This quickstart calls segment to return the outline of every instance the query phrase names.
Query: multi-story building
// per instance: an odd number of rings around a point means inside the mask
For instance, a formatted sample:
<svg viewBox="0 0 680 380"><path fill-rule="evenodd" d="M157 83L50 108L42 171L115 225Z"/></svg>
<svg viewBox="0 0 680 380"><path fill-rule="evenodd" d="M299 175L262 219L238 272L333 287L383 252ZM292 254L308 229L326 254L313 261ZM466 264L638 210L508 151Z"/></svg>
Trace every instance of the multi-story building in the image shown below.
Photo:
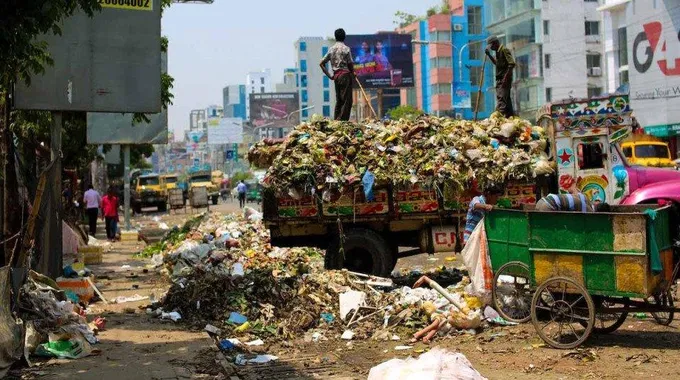
<svg viewBox="0 0 680 380"><path fill-rule="evenodd" d="M189 127L190 125L189 131L193 131L205 128L204 127L204 123L206 122L207 116L206 109L199 109L190 111L190 122Z"/></svg>
<svg viewBox="0 0 680 380"><path fill-rule="evenodd" d="M273 91L273 87L271 77L271 69L265 69L258 72L251 72L247 74L246 79L246 99L250 99L249 98L249 94L256 93L267 93ZM250 106L246 100L246 115L249 120L250 117Z"/></svg>
<svg viewBox="0 0 680 380"><path fill-rule="evenodd" d="M299 92L299 74L298 69L294 68L288 68L284 70L283 78L283 82L275 84L275 90L277 93L294 92Z"/></svg>
<svg viewBox="0 0 680 380"><path fill-rule="evenodd" d="M484 42L486 38L484 0L449 0L449 8L452 14L437 14L397 30L403 33L410 33L414 41L413 52L415 87L401 90L401 104L411 105L431 114L454 116L469 119L474 118L474 108L479 94L479 118L488 117L494 106L494 98L487 93L487 87L492 86L492 71L488 65L486 70L481 69L484 52ZM484 74L484 82L481 93L479 93L480 77Z"/></svg>
<svg viewBox="0 0 680 380"><path fill-rule="evenodd" d="M319 37L301 37L295 42L298 76L299 74L299 94L301 114L301 120L306 120L313 114L318 114L328 117L332 116L335 103L335 94L329 80L318 67L318 64L327 53L330 46L335 42Z"/></svg>
<svg viewBox="0 0 680 380"><path fill-rule="evenodd" d="M246 85L230 85L223 88L223 103L224 117L246 119L246 105L247 101L246 92Z"/></svg>
<svg viewBox="0 0 680 380"><path fill-rule="evenodd" d="M216 105L209 105L206 109L208 119L209 118L222 118L224 115L224 111L223 107Z"/></svg>
<svg viewBox="0 0 680 380"><path fill-rule="evenodd" d="M600 15L598 11L598 0L488 0L486 9L489 33L500 36L501 41L512 51L517 65L515 69L512 95L516 113L527 119L535 119L536 112L544 103L569 98L585 98L599 95L604 92Z"/></svg>

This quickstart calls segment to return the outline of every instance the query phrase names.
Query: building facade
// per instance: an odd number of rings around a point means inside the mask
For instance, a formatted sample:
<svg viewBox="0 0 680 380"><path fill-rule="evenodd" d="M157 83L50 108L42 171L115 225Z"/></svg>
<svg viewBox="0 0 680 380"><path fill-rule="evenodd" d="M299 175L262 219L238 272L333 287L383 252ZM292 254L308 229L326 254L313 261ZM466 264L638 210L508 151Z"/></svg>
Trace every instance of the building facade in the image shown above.
<svg viewBox="0 0 680 380"><path fill-rule="evenodd" d="M332 117L335 103L335 96L334 89L329 80L320 69L318 65L321 60L327 53L330 47L334 42L321 37L301 37L295 42L296 58L297 60L296 65L299 81L300 117L302 121L307 120L314 114L318 114L327 117Z"/></svg>
<svg viewBox="0 0 680 380"><path fill-rule="evenodd" d="M597 0L562 1L558 0L489 0L486 8L489 33L501 36L501 41L513 53L516 63L512 95L514 100L515 112L522 118L535 119L537 110L545 103L570 98L584 98L601 95L605 90L603 71L601 23Z"/></svg>
<svg viewBox="0 0 680 380"><path fill-rule="evenodd" d="M299 92L299 74L298 69L294 68L285 68L283 75L283 82L275 84L275 90L277 93L294 92Z"/></svg>
<svg viewBox="0 0 680 380"><path fill-rule="evenodd" d="M430 114L454 116L459 118L472 119L474 115L474 109L479 94L479 118L488 117L493 110L494 102L493 97L488 95L486 88L493 85L491 81L492 70L487 66L486 70L482 69L484 42L487 36L485 25L486 17L484 0L451 0L448 5L452 13L434 15L398 30L399 32L410 34L415 42L413 46L414 76L415 87L401 90L401 105L410 105ZM481 93L478 91L481 77L485 77Z"/></svg>
<svg viewBox="0 0 680 380"><path fill-rule="evenodd" d="M223 103L224 117L246 119L246 105L247 101L246 92L246 85L230 85L223 88Z"/></svg>
<svg viewBox="0 0 680 380"><path fill-rule="evenodd" d="M250 99L249 98L249 94L256 93L268 93L273 91L273 86L271 78L271 70L267 69L263 70L258 72L251 72L247 74L246 79L246 99ZM250 106L246 100L246 116L249 120L250 114Z"/></svg>
<svg viewBox="0 0 680 380"><path fill-rule="evenodd" d="M199 109L190 111L190 119L189 130L192 131L203 129L207 118L207 113L205 109Z"/></svg>

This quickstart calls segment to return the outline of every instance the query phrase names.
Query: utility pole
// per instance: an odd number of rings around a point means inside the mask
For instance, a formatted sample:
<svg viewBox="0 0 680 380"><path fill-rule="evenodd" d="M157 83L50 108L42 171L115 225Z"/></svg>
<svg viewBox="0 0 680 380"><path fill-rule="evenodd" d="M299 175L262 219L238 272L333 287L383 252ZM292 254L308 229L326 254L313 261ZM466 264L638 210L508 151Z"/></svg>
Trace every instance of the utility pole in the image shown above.
<svg viewBox="0 0 680 380"><path fill-rule="evenodd" d="M62 270L63 255L62 248L63 244L62 227L62 151L61 153L62 143L63 113L59 111L53 111L52 116L51 140L50 147L51 159L54 163L53 169L56 174L56 181L51 187L51 193L49 199L51 204L50 209L54 211L48 216L49 222L45 225L48 229L48 250L44 250L49 256L40 260L46 259L48 275L52 278L58 278Z"/></svg>
<svg viewBox="0 0 680 380"><path fill-rule="evenodd" d="M130 186L130 144L126 144L122 145L123 149L124 179L124 215L125 227L126 231L131 231L130 210L130 199L131 195Z"/></svg>

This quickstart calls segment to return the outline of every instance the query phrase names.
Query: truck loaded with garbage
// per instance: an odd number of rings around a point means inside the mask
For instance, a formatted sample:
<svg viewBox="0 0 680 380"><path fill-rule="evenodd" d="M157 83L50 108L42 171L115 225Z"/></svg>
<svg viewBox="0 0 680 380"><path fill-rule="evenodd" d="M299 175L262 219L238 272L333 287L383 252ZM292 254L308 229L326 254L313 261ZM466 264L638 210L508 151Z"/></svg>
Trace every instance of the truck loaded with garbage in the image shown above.
<svg viewBox="0 0 680 380"><path fill-rule="evenodd" d="M585 100L573 100L545 105L537 114L538 126L516 117L506 118L495 112L486 120L474 121L428 116L407 120L368 121L359 123L313 119L296 127L284 141L263 141L254 146L248 155L251 165L269 169L262 183L264 187L263 204L264 221L271 234L272 244L279 246L316 246L326 250L325 265L327 269L348 268L358 272L387 275L392 271L399 257L413 253L455 251L459 248L468 204L475 193L501 192L497 207L518 208L532 203L549 193L565 192L574 185L593 202L626 205L663 202L680 203L680 173L674 170L629 165L619 143L630 134L631 110L628 96L617 95ZM404 250L399 247L418 247L418 250Z"/></svg>

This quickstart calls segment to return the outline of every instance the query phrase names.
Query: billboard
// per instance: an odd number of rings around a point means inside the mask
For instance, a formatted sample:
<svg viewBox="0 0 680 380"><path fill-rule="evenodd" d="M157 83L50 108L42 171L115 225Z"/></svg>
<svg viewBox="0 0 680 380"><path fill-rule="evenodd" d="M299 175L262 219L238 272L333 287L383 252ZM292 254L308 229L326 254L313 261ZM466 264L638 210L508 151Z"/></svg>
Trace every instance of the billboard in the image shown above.
<svg viewBox="0 0 680 380"><path fill-rule="evenodd" d="M208 124L208 133L207 140L208 144L216 144L241 143L243 140L243 120L240 118L221 118L217 125Z"/></svg>
<svg viewBox="0 0 680 380"><path fill-rule="evenodd" d="M658 2L656 7L639 7L634 12L634 7L628 5L627 12L628 25L627 30L629 79L630 85L630 100L635 116L646 132L661 137L680 135L680 9L677 5L677 1L664 0Z"/></svg>
<svg viewBox="0 0 680 380"><path fill-rule="evenodd" d="M455 109L472 108L471 86L471 82L467 81L461 82L454 82L452 89L453 108Z"/></svg>
<svg viewBox="0 0 680 380"><path fill-rule="evenodd" d="M55 65L46 65L42 75L32 75L31 85L27 86L23 81L17 82L15 89L15 108L19 109L96 112L132 112L161 113L161 19L160 0L146 0L142 2L119 1L115 6L109 1L98 1L103 8L90 17L81 10L60 22L61 35L46 34L36 39L48 43L47 50Z"/></svg>
<svg viewBox="0 0 680 380"><path fill-rule="evenodd" d="M414 86L414 71L412 54L412 38L410 34L387 33L381 33L372 35L347 35L345 42L351 49L356 74L363 87L371 88L381 88L410 87Z"/></svg>
<svg viewBox="0 0 680 380"><path fill-rule="evenodd" d="M299 98L298 93L254 93L250 94L250 120L254 127L286 128L299 124Z"/></svg>

